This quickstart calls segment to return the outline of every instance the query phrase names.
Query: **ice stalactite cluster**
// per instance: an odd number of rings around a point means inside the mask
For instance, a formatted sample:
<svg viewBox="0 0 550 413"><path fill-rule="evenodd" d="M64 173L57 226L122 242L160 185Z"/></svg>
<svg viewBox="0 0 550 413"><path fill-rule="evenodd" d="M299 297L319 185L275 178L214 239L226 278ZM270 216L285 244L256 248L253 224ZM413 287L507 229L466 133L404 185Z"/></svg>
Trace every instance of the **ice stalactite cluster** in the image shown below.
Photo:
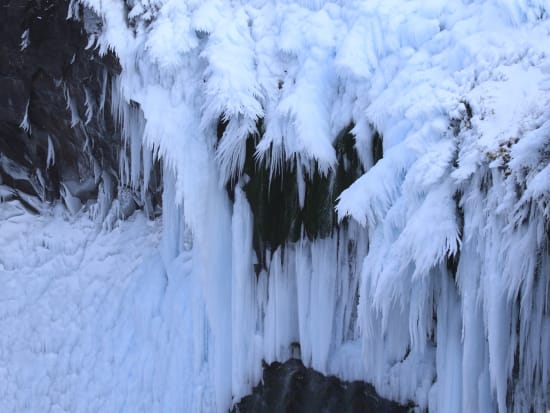
<svg viewBox="0 0 550 413"><path fill-rule="evenodd" d="M410 1L273 1L81 0L70 8L89 7L102 19L102 29L93 40L100 51L114 50L123 69L113 86L115 106L131 149L131 163L123 158L121 167L129 182L146 181L152 158L138 155L152 150L163 162L164 263L177 269L181 253L192 251L191 272L193 280L186 311L193 313L188 347L177 350L191 354L188 376L195 385L182 387L182 406L225 410L260 380L261 361L285 360L299 350L305 364L326 373L372 382L381 395L434 411L449 412L545 410L550 404L550 205L550 10L543 0ZM264 173L267 194L282 196L281 209L291 205L290 216L302 216L296 238L277 243L264 242L258 213L265 205L256 201L249 162ZM335 207L339 220L311 237L306 225L315 208L306 204L316 180L323 180L331 206L320 215L332 216ZM341 155L337 139L350 125L361 174L348 188L337 189L338 168L350 169L349 159Z"/></svg>

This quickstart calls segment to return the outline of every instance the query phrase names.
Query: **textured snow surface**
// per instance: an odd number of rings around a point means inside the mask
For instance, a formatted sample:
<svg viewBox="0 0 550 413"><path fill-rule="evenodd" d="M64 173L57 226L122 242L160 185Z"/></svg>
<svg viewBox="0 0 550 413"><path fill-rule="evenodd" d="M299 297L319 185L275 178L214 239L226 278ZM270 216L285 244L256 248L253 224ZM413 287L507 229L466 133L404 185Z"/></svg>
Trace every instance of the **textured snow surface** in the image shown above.
<svg viewBox="0 0 550 413"><path fill-rule="evenodd" d="M185 276L186 257L182 257L178 277L171 278L158 253L161 226L159 222L149 222L142 214L135 215L108 233L84 216L70 217L61 208L43 211L41 216L30 215L16 202L0 203L0 282L2 286L0 296L0 411L5 412L171 411L172 406L184 412L179 399L187 362L185 353L178 351L188 339L185 335L185 283L190 281Z"/></svg>
<svg viewBox="0 0 550 413"><path fill-rule="evenodd" d="M129 159L123 159L128 185L147 177L152 152L164 162L163 242L159 254L174 274L191 273L175 303L182 306L167 319L184 327L183 345L169 354L186 365L181 381L162 370L166 386L180 386L178 405L196 411L225 410L260 379L262 357L269 362L290 357L294 341L299 343L304 364L347 378L371 381L382 395L440 412L543 411L550 406L549 162L550 158L550 10L545 0L436 1L358 0L343 1L99 0L79 0L103 18L103 29L91 43L103 50L114 49L124 70L112 85L114 108L124 126L125 138L131 148ZM255 275L251 209L242 191L246 138L254 133L261 117L264 129L256 144L256 157L274 171L294 159L304 173L326 173L336 167L335 138L353 121L357 152L367 172L342 193L336 206L340 218L352 217L351 225L338 229L332 238L289 244L273 253L266 270ZM383 158L375 164L372 154L375 130L383 137ZM113 370L123 378L142 372L127 358L121 356L126 369ZM238 181L233 203L222 185L232 179ZM218 145L216 128L220 118L228 123ZM156 403L171 401L150 390ZM168 341L156 337L151 345L166 346ZM163 273L151 263L145 274ZM122 344L105 345L105 355ZM167 327L157 327L167 334L178 334ZM139 318L140 322L155 323L156 318Z"/></svg>

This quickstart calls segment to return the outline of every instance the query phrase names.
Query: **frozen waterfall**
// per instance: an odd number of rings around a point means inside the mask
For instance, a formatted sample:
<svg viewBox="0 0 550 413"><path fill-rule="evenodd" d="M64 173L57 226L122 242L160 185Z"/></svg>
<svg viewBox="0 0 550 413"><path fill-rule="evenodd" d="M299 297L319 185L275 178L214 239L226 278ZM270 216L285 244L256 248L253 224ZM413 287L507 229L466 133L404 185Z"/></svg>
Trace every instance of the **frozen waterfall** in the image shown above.
<svg viewBox="0 0 550 413"><path fill-rule="evenodd" d="M283 361L299 354L305 365L346 380L362 380L373 384L381 396L433 412L540 412L550 409L550 7L545 0L349 0L72 0L69 17L82 18L81 8L91 9L101 20L98 31L90 34L89 47L116 53L123 71L110 83L114 115L120 124L126 150L121 151L120 174L126 185L138 191L147 187L153 161L161 160L163 180L161 253L147 267L166 274L158 289L175 282L181 295L180 324L185 333L171 350L185 366L178 379L180 396L170 402L174 411L226 411L262 379L262 362ZM100 197L95 215L105 220L107 213Z"/></svg>

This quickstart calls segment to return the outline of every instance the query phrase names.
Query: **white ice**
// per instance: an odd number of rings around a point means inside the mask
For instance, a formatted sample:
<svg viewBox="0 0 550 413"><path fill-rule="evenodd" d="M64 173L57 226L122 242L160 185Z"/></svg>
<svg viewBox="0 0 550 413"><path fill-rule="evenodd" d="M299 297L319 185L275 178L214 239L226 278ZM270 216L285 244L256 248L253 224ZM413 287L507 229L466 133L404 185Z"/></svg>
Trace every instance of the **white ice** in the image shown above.
<svg viewBox="0 0 550 413"><path fill-rule="evenodd" d="M381 395L439 412L543 411L549 407L550 364L549 253L550 9L544 0L404 1L393 0L309 1L140 0L129 11L121 0L80 0L102 18L104 31L91 41L102 53L114 49L124 70L112 85L114 110L122 124L127 148L120 160L123 182L139 188L151 163L151 150L161 158L164 172L163 241L153 261L145 261L139 282L128 275L127 297L144 297L146 308L137 321L102 324L111 314L100 305L98 326L74 334L73 347L62 347L61 360L69 348L97 352L103 371L126 384L98 389L90 378L84 388L61 385L63 398L100 394L101 403L132 412L136 405L115 403L131 399L148 385L153 411L170 402L195 411L223 411L251 389L260 377L261 361L288 359L298 342L304 363L325 373L372 382ZM340 132L353 121L358 153L367 172L342 194L336 206L340 218L351 222L330 238L286 244L271 255L266 269L256 275L251 240L251 210L238 182L233 203L222 185L239 177L243 166L246 139L261 117L265 130L254 155L274 172L295 160L307 172L329 173L337 164L333 143ZM371 156L375 131L382 135L384 158L375 164ZM146 256L113 239L108 247L121 252L117 257ZM10 378L7 400L16 400L16 387L31 378ZM168 393L175 385L179 390L177 402L157 392L156 379ZM27 334L54 321L42 320L12 334ZM88 366L85 355L70 359L62 367ZM25 288L23 275L14 284L33 299L34 284ZM220 118L229 123L219 145L216 126ZM93 344L80 343L106 329L109 333ZM72 378L48 373L40 384ZM145 229L146 224L120 224L130 232ZM169 311L158 291L172 291ZM124 355L129 342L149 346ZM0 360L14 364L13 346ZM117 304L115 292L106 295L106 306ZM39 281L57 280L51 268ZM25 271L24 262L16 261L13 271ZM96 277L113 283L107 270ZM24 399L29 403L41 403L39 396ZM125 399L111 393L125 388ZM92 273L78 270L70 279ZM127 315L126 303L116 311ZM158 359L146 358L151 348ZM75 309L62 314L77 317ZM167 353L178 362L167 362Z"/></svg>

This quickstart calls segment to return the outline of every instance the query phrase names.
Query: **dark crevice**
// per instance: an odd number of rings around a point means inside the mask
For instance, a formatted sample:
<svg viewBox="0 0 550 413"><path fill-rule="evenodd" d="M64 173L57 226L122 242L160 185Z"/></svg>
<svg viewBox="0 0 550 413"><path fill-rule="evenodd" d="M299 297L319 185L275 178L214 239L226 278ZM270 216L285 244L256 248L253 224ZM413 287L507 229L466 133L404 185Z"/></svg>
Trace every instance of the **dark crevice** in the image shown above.
<svg viewBox="0 0 550 413"><path fill-rule="evenodd" d="M381 134L377 131L375 130L373 137L372 149L372 153L373 165L374 165L380 160L383 158L383 138Z"/></svg>
<svg viewBox="0 0 550 413"><path fill-rule="evenodd" d="M316 413L320 412L333 413L398 413L411 411L415 407L411 402L408 406L403 406L383 398L377 394L373 386L367 383L358 381L350 382L342 381L333 376L326 376L310 368L306 368L300 360L292 359L284 363L276 362L269 365L264 365L263 379L261 383L254 388L252 394L245 397L231 409L231 413L250 413L254 412L271 413Z"/></svg>
<svg viewBox="0 0 550 413"><path fill-rule="evenodd" d="M460 247L461 243L460 240L464 231L464 212L461 203L462 197L462 193L456 192L452 199L455 201L455 210L457 225L458 234L460 238L458 244L456 252L452 253L448 250L446 261L446 265L447 269L453 280L456 280L457 276L458 267L460 258Z"/></svg>
<svg viewBox="0 0 550 413"><path fill-rule="evenodd" d="M258 258L257 273L266 268L271 256L277 248L282 247L288 242L295 242L304 236L311 240L331 236L338 227L337 215L334 208L339 195L365 172L361 163L355 147L355 138L352 133L353 123L347 126L335 139L334 146L337 158L337 166L324 175L320 173L317 163L313 163L312 171L307 171L295 157L286 161L280 169L272 173L266 162L258 162L255 156L256 146L264 131L263 119L259 119L256 126L256 133L248 137L246 144L246 156L242 173L247 177L242 185L254 217L253 232L253 246ZM227 123L222 114L217 123L217 135L219 140L223 138ZM303 207L300 207L298 176L303 176L305 188ZM234 199L235 182L229 182L226 187L230 199ZM266 158L270 159L271 152Z"/></svg>

